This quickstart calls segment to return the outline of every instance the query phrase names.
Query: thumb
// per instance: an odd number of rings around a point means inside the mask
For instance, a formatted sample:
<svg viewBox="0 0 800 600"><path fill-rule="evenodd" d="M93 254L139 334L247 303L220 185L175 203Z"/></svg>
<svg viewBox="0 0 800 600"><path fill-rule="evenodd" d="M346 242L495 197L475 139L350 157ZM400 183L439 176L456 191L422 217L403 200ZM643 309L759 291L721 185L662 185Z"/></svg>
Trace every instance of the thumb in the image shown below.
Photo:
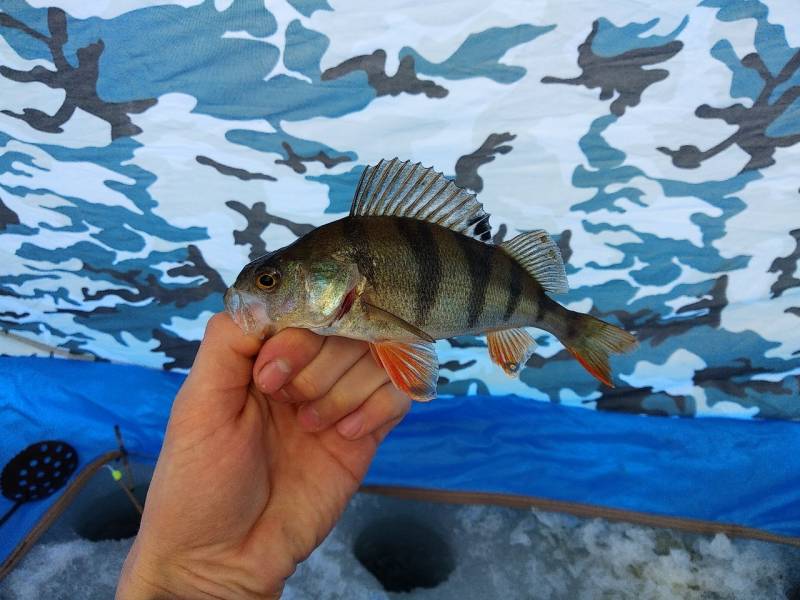
<svg viewBox="0 0 800 600"><path fill-rule="evenodd" d="M190 372L175 401L172 415L182 420L196 415L206 423L214 425L229 419L240 412L246 400L249 386L251 382L253 362L264 341L256 337L245 335L226 312L214 314L208 322L203 339Z"/></svg>

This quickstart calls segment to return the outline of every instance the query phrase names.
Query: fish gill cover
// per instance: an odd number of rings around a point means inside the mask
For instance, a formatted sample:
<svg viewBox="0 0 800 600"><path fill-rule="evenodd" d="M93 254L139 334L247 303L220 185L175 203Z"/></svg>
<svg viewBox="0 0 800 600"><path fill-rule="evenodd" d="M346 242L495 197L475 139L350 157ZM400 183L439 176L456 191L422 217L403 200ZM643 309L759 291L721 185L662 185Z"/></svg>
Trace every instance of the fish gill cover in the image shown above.
<svg viewBox="0 0 800 600"><path fill-rule="evenodd" d="M587 375L552 336L537 332L538 348L517 380L507 379L490 364L482 337L439 341L440 395L507 394L597 409L661 415L715 415L793 419L800 416L800 297L797 163L800 158L800 14L753 0L653 3L531 5L522 1L408 4L239 0L150 2L130 0L106 6L69 0L30 3L5 0L0 21L0 326L15 336L105 360L178 370L189 368L207 319L222 307L222 295L244 263L346 213L363 167L394 155L432 165L476 193L492 217L496 242L539 227L554 235L566 260L571 292L560 301L635 331L642 345L636 353L613 359L619 387L609 390ZM26 353L4 337L0 353Z"/></svg>

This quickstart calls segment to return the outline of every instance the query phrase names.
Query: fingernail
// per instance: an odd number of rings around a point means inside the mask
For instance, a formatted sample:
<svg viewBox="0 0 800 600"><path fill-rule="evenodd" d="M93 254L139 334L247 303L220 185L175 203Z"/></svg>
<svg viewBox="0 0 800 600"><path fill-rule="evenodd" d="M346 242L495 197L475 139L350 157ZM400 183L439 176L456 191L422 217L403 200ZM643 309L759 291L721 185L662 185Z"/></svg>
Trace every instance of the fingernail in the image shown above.
<svg viewBox="0 0 800 600"><path fill-rule="evenodd" d="M304 405L298 412L298 418L302 427L309 431L315 431L319 429L321 425L321 419L316 409L310 405Z"/></svg>
<svg viewBox="0 0 800 600"><path fill-rule="evenodd" d="M357 413L353 413L341 421L337 425L337 431L344 437L350 439L357 437L361 432L364 424L364 420L361 414Z"/></svg>
<svg viewBox="0 0 800 600"><path fill-rule="evenodd" d="M291 367L285 360L279 358L267 363L261 370L258 375L257 380L258 385L262 392L269 394L274 392L284 386L288 379L291 372Z"/></svg>

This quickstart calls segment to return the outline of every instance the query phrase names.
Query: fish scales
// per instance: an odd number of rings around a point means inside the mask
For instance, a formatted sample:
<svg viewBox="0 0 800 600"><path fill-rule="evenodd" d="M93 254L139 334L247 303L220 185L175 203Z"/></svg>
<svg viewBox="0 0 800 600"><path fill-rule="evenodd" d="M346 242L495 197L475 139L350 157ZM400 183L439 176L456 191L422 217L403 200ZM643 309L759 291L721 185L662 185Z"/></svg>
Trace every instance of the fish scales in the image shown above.
<svg viewBox="0 0 800 600"><path fill-rule="evenodd" d="M523 286L524 271L515 261L511 261L509 268L509 275L507 300L503 315L503 321L507 323L511 320L516 313L519 305Z"/></svg>
<svg viewBox="0 0 800 600"><path fill-rule="evenodd" d="M402 240L412 251L416 265L416 286L414 317L414 323L423 328L428 324L431 311L439 299L440 285L442 278L442 269L440 252L432 231L421 222L403 218L393 220Z"/></svg>
<svg viewBox="0 0 800 600"><path fill-rule="evenodd" d="M343 242L349 247L356 264L369 264L368 273L363 273L369 285L366 299L419 327L434 338L476 333L493 329L522 326L535 317L537 303L530 301L538 286L530 276L518 267L519 291L517 299L511 303L509 282L515 270L514 261L499 247L483 243L435 224L405 218L368 216L342 218L343 228L330 227L330 235L335 236L338 230L346 232ZM504 318L509 306L513 308L508 320ZM355 239L350 232L360 232Z"/></svg>

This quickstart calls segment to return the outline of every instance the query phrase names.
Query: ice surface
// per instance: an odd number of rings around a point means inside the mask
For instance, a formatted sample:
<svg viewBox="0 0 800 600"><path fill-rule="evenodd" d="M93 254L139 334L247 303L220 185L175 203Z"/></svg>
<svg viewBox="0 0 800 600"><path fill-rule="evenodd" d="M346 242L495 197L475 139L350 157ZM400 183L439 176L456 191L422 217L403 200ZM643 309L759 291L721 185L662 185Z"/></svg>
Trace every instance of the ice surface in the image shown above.
<svg viewBox="0 0 800 600"><path fill-rule="evenodd" d="M584 519L536 510L517 510L488 506L467 506L414 502L361 494L356 496L336 529L288 581L284 596L287 600L326 599L366 600L503 598L508 599L690 599L783 600L800 582L800 549L750 540L732 540L723 535L703 536L594 519ZM130 541L92 543L79 539L38 544L0 586L0 599L11 600L110 599ZM377 520L391 517L416 520L441 534L453 551L456 567L448 579L435 589L418 589L410 594L386 593L376 579L355 559L352 550L356 537Z"/></svg>
<svg viewBox="0 0 800 600"><path fill-rule="evenodd" d="M99 600L112 600L117 578L130 545L131 540L92 542L78 538L70 541L36 545L26 556L23 562L0 583L0 597L4 600L42 600L46 599Z"/></svg>

